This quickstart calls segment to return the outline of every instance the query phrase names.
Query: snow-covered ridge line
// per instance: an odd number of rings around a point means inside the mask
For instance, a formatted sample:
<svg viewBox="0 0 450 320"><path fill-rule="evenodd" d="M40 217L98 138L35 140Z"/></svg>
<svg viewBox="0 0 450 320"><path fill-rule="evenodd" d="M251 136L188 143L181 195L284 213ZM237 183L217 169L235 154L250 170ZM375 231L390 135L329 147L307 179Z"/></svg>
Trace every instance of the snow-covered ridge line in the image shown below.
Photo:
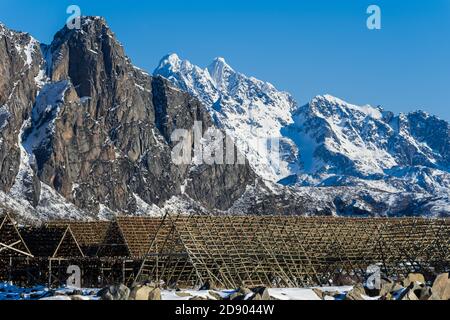
<svg viewBox="0 0 450 320"><path fill-rule="evenodd" d="M450 127L448 123L422 111L396 115L379 107L355 105L328 94L315 96L308 104L300 106L287 93L279 92L270 84L241 74L228 65L224 58L217 58L206 68L201 68L171 53L162 59L154 73L166 78L176 86L198 98L209 110L213 118L236 141L256 172L264 179L290 185L321 186L361 185L391 192L418 192L430 196L434 193L450 195ZM281 161L277 162L254 147L267 137L280 139Z"/></svg>
<svg viewBox="0 0 450 320"><path fill-rule="evenodd" d="M175 54L171 54L162 58L158 66L154 71L154 75L162 76L169 80L172 84L196 97L205 105L218 126L225 129L226 133L233 138L240 151L245 154L255 172L267 179L277 181L291 174L298 167L297 154L293 141L283 135L281 131L284 126L293 122L290 112L296 108L295 100L287 93L279 91L271 84L237 72L221 57L214 59L210 65L205 68L201 68L186 60L182 60ZM281 160L268 147L273 139L280 140Z"/></svg>

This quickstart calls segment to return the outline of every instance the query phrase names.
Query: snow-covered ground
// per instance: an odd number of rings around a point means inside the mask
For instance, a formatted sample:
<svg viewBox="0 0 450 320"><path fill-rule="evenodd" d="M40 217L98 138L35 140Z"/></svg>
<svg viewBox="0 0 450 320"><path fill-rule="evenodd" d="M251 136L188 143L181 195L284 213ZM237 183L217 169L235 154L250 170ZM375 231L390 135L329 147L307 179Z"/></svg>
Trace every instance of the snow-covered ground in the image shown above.
<svg viewBox="0 0 450 320"><path fill-rule="evenodd" d="M72 300L75 295L77 300L100 300L97 296L98 289L79 289L68 287L63 287L56 289L50 289L44 286L37 286L30 288L24 288L8 283L0 283L0 300ZM315 288L319 288L321 291L336 292L340 294L335 298L330 296L325 299L330 300L343 299L348 291L352 290L352 286L341 286L339 287L292 288L268 288L270 297L276 300L321 300L314 291ZM224 290L220 291L214 290L184 290L180 291L168 290L162 290L161 296L162 300L177 300L182 301L189 300L194 297L199 297L212 300L217 300L217 295L226 298L230 295L236 292L236 290ZM369 300L374 298L366 297Z"/></svg>

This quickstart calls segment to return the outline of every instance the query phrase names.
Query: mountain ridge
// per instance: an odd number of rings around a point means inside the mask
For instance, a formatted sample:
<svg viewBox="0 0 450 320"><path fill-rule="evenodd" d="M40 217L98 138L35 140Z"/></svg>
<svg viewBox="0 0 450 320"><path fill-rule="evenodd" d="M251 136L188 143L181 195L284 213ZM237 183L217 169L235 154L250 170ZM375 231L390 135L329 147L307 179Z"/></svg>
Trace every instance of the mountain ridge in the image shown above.
<svg viewBox="0 0 450 320"><path fill-rule="evenodd" d="M381 118L399 122L398 131L410 132L429 148L404 142L403 148L417 147L422 156L411 159L417 163L413 170L392 167L389 176L392 181L380 179L362 179L357 175L317 169L304 176L304 146L295 141L300 127L296 125L296 112L300 110L306 115L312 107L299 106L288 93L279 91L271 84L242 74L230 67L224 59L216 58L209 67L202 69L176 56L166 56L152 75L134 66L104 19L99 17L83 17L81 30L60 29L50 45L40 44L29 35L8 30L2 25L0 35L0 70L3 76L0 81L0 204L27 220L42 220L60 218L83 219L108 219L118 214L141 215L161 215L168 212L235 214L371 215L401 216L405 215L448 216L448 174L425 161L431 159L438 164L447 163L446 142L446 127L440 120L419 113L401 118L382 111ZM236 150L246 157L245 163L232 165L173 165L170 153L174 145L169 136L175 129L191 129L195 121L201 121L205 128L217 128L235 141ZM353 130L360 135L358 124L365 119L372 124L389 131L375 111L362 108L348 130ZM342 138L326 126L310 125L312 137L337 143ZM344 152L329 157L331 149L326 146L320 154L331 167L348 160ZM271 154L264 153L264 148L274 143L273 138L279 142L280 161ZM319 114L310 113L304 120L320 124L325 123ZM345 110L339 99L325 107ZM411 160L400 147L399 159ZM355 172L361 171L357 159L352 159ZM376 171L366 173L372 178L383 173ZM430 131L420 123L427 123L436 130ZM291 179L286 185L276 183L282 179ZM374 114L378 119L367 119L367 112ZM411 188L409 181L415 179L419 182ZM322 96L326 100L332 100L331 96Z"/></svg>

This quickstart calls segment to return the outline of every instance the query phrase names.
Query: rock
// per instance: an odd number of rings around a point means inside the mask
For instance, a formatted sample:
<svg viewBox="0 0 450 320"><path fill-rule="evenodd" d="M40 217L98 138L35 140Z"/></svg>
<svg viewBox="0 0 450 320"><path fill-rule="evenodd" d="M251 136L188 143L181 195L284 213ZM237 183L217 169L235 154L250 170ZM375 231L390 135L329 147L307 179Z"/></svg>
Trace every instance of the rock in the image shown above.
<svg viewBox="0 0 450 320"><path fill-rule="evenodd" d="M428 299L431 295L431 288L425 285L427 284L416 282L412 282L408 288L408 289L415 294L416 297L420 300L428 300Z"/></svg>
<svg viewBox="0 0 450 320"><path fill-rule="evenodd" d="M14 191L35 206L39 203L42 181L68 202L93 217L100 213L102 203L111 211L133 214L141 210L136 197L151 205L162 206L174 196L192 203L193 208L227 210L246 192L247 186L255 183L256 177L247 160L244 164L180 165L173 162L171 134L177 129L192 131L195 121L202 122L202 134L210 127L217 127L207 108L186 92L178 89L161 76L153 77L133 66L116 37L102 17L82 17L82 33L63 27L54 37L50 45L42 45L42 54L38 42L25 33L11 31L0 25L0 190L8 193L14 185ZM21 128L26 129L23 135L23 143L31 143L36 166L19 172L21 151L19 139ZM41 89L35 80L44 69L48 71L49 82ZM44 65L43 51L50 64ZM20 178L20 186L14 184L16 178ZM52 131L46 127L51 122ZM42 127L42 134L35 138ZM24 53L31 48L28 56Z"/></svg>
<svg viewBox="0 0 450 320"><path fill-rule="evenodd" d="M266 301L270 300L270 296L268 288L264 287L255 287L257 288L252 288L251 291L252 291L256 294L259 294L261 298L260 300L264 300Z"/></svg>
<svg viewBox="0 0 450 320"><path fill-rule="evenodd" d="M243 300L245 299L245 295L240 292L236 292L229 295L227 299L230 300Z"/></svg>
<svg viewBox="0 0 450 320"><path fill-rule="evenodd" d="M112 285L108 287L106 287L99 291L97 295L99 296L101 300L128 300L130 293L130 292L129 288L122 284L120 285Z"/></svg>
<svg viewBox="0 0 450 320"><path fill-rule="evenodd" d="M137 286L132 289L129 298L129 300L161 300L161 292L159 288L152 287L152 286L145 285L143 286Z"/></svg>
<svg viewBox="0 0 450 320"><path fill-rule="evenodd" d="M206 290L214 290L215 288L212 282L210 281L206 281L200 288L199 290L201 291Z"/></svg>
<svg viewBox="0 0 450 320"><path fill-rule="evenodd" d="M438 275L435 280L431 289L432 294L430 298L430 300L450 300L450 284L449 273L443 273L439 275Z"/></svg>
<svg viewBox="0 0 450 320"><path fill-rule="evenodd" d="M78 301L82 301L87 300L81 295L71 295L70 298L71 300Z"/></svg>
<svg viewBox="0 0 450 320"><path fill-rule="evenodd" d="M424 283L426 282L424 277L422 274L418 273L409 273L407 277L403 280L403 286L406 287L410 286L410 284L416 282L420 283Z"/></svg>
<svg viewBox="0 0 450 320"><path fill-rule="evenodd" d="M336 298L342 297L344 295L340 292L336 291L323 291L324 297L324 299L327 299L327 297L331 297Z"/></svg>
<svg viewBox="0 0 450 320"><path fill-rule="evenodd" d="M381 286L379 294L381 296L387 296L387 294L391 294L396 291L400 290L404 287L399 283L395 282L389 279L382 279L381 282Z"/></svg>
<svg viewBox="0 0 450 320"><path fill-rule="evenodd" d="M419 300L419 299L416 295L412 290L408 288L407 290L406 288L406 293L403 294L401 300Z"/></svg>
<svg viewBox="0 0 450 320"><path fill-rule="evenodd" d="M430 287L426 286L425 286L417 293L416 291L415 293L419 298L419 300L429 300L432 294L432 291Z"/></svg>
<svg viewBox="0 0 450 320"><path fill-rule="evenodd" d="M337 286L346 286L355 285L359 283L360 283L360 279L356 277L351 276L347 274L337 274L333 279L333 284Z"/></svg>
<svg viewBox="0 0 450 320"><path fill-rule="evenodd" d="M247 295L254 292L250 289L246 287L241 286L238 290L238 292L239 292L244 295Z"/></svg>
<svg viewBox="0 0 450 320"><path fill-rule="evenodd" d="M186 292L178 291L180 292L175 292L175 296L176 295L180 297L192 297L192 295L190 293Z"/></svg>
<svg viewBox="0 0 450 320"><path fill-rule="evenodd" d="M77 295L81 296L83 295L83 291L78 289L76 289L74 290L67 295Z"/></svg>
<svg viewBox="0 0 450 320"><path fill-rule="evenodd" d="M210 296L211 296L217 300L224 300L224 298L218 293L214 291L210 291L208 292Z"/></svg>
<svg viewBox="0 0 450 320"><path fill-rule="evenodd" d="M0 150L0 191L10 192L14 186L15 192L19 192L31 205L36 206L40 198L40 184L31 166L19 172L20 160L20 133L25 121L30 118L31 111L39 88L34 78L38 78L40 70L44 62L42 54L39 48L39 43L28 34L7 29L4 25L0 23ZM15 185L16 178L21 178L20 183ZM20 173L20 177L16 176Z"/></svg>
<svg viewBox="0 0 450 320"><path fill-rule="evenodd" d="M325 294L323 291L317 288L313 288L312 291L322 300L324 300Z"/></svg>
<svg viewBox="0 0 450 320"><path fill-rule="evenodd" d="M345 299L348 300L364 300L363 295L367 294L366 293L363 285L359 283L353 287L353 289L348 292Z"/></svg>
<svg viewBox="0 0 450 320"><path fill-rule="evenodd" d="M149 296L148 299L149 300L161 300L161 290L159 288L155 288L155 289L151 291Z"/></svg>
<svg viewBox="0 0 450 320"><path fill-rule="evenodd" d="M201 296L195 296L189 299L190 300L209 300L205 297Z"/></svg>

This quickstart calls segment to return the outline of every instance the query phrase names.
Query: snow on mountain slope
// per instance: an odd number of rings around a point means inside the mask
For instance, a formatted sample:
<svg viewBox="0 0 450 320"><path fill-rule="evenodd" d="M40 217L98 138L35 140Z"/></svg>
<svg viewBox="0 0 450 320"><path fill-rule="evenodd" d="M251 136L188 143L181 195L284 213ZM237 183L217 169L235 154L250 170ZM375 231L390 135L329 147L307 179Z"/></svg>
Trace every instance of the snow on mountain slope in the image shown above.
<svg viewBox="0 0 450 320"><path fill-rule="evenodd" d="M223 127L237 142L257 173L266 180L288 185L320 186L324 187L353 186L385 192L407 192L429 194L449 194L450 142L449 123L421 111L396 116L391 112L370 105L358 106L329 95L316 96L310 103L299 107L288 93L279 92L270 84L242 74L230 67L223 58L217 58L205 69L196 66L186 60L182 60L174 53L163 58L154 73L170 80L173 84L195 96L204 103L218 124ZM277 162L271 153L261 152L261 144L270 144L270 137L280 140L281 161Z"/></svg>
<svg viewBox="0 0 450 320"><path fill-rule="evenodd" d="M309 104L299 108L294 114L295 124L283 129L299 146L310 145L311 150L304 153L300 150L302 160L305 164L306 173L338 173L363 176L378 173L382 173L385 168L390 168L396 165L395 158L388 152L386 136L392 135L393 131L382 119L382 109L366 106L362 107L350 104L329 95L315 97Z"/></svg>
<svg viewBox="0 0 450 320"><path fill-rule="evenodd" d="M288 93L278 91L272 84L238 73L227 64L223 58L217 58L205 69L196 66L186 60L182 60L174 53L163 58L153 74L166 78L179 88L195 96L207 107L216 123L226 131L234 140L240 151L244 153L255 171L266 179L273 181L277 181L298 171L299 165L297 156L298 151L292 140L283 136L281 132L282 128L293 123L292 112L296 107L296 103ZM276 151L278 147L281 155Z"/></svg>
<svg viewBox="0 0 450 320"><path fill-rule="evenodd" d="M444 121L420 111L396 116L390 112L368 106L356 106L329 95L315 97L310 103L299 108L294 114L294 123L283 129L283 133L295 141L300 150L300 157L305 169L289 181L285 180L285 184L296 183L306 185L331 186L364 184L371 187L375 186L384 190L398 190L412 192L439 193L450 193L449 157L450 125Z"/></svg>

